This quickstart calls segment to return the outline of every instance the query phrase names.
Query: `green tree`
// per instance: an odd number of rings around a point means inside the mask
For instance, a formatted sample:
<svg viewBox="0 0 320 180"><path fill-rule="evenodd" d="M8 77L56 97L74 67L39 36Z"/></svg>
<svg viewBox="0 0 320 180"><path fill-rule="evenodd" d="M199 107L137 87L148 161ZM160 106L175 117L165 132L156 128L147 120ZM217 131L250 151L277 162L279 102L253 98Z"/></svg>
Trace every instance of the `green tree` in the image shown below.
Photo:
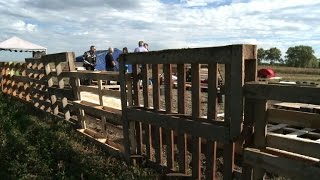
<svg viewBox="0 0 320 180"><path fill-rule="evenodd" d="M257 54L257 55L258 64L261 64L261 61L265 60L265 55L266 57L265 50L263 48L259 48Z"/></svg>
<svg viewBox="0 0 320 180"><path fill-rule="evenodd" d="M297 67L306 67L315 68L319 66L319 63L316 57L315 57L313 48L309 46L305 46L301 45L299 46L291 47L290 46L286 52L286 63L288 66Z"/></svg>
<svg viewBox="0 0 320 180"><path fill-rule="evenodd" d="M269 61L271 65L272 65L276 63L283 63L283 61L281 57L281 50L275 47L272 48L268 49L270 50L266 50L265 55L266 62L267 61Z"/></svg>

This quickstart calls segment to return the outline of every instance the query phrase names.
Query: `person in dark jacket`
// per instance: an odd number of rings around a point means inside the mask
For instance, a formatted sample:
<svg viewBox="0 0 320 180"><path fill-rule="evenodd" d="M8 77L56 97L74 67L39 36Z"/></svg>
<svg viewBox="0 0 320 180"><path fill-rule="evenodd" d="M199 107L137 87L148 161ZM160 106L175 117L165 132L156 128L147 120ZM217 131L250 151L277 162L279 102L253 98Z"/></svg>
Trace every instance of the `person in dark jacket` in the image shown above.
<svg viewBox="0 0 320 180"><path fill-rule="evenodd" d="M96 64L96 50L95 46L92 45L90 48L90 50L84 53L83 58L83 67L87 68L85 69L87 70L91 70L92 72L95 68Z"/></svg>
<svg viewBox="0 0 320 180"><path fill-rule="evenodd" d="M116 66L113 56L114 49L111 47L109 47L108 50L108 52L105 57L106 71L114 71L116 70Z"/></svg>

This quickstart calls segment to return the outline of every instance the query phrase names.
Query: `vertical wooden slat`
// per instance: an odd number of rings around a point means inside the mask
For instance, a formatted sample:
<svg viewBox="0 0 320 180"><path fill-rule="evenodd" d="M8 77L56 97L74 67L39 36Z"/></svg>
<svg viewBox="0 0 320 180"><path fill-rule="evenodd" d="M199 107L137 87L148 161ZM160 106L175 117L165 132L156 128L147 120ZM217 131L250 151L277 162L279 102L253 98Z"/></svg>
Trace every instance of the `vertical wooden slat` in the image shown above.
<svg viewBox="0 0 320 180"><path fill-rule="evenodd" d="M218 67L216 63L212 64L209 64L208 69L208 102L207 117L208 121L213 120L217 120L217 106L218 108L217 101L217 96L218 78L217 74L218 70ZM205 176L206 174L206 179L215 179L216 169L216 142L208 139L206 148L207 148L205 153L206 159L206 169Z"/></svg>
<svg viewBox="0 0 320 180"><path fill-rule="evenodd" d="M172 65L170 64L164 64L163 67L164 76L165 92L165 102L166 112L171 113L172 111Z"/></svg>
<svg viewBox="0 0 320 180"><path fill-rule="evenodd" d="M130 130L129 121L127 117L127 111L126 113L127 103L126 82L126 78L125 61L124 56L120 56L119 69L120 91L121 89L121 104L122 114L123 130L124 144L125 150L124 154L125 153L126 160L129 164L130 160L131 151L130 146L130 141L129 132Z"/></svg>
<svg viewBox="0 0 320 180"><path fill-rule="evenodd" d="M255 108L254 113L255 126L254 131L254 146L258 148L265 148L266 146L267 118L267 101L265 100L255 100L254 107ZM261 168L255 167L254 166L253 173L253 178L256 179L261 179L263 178L265 174L265 170Z"/></svg>
<svg viewBox="0 0 320 180"><path fill-rule="evenodd" d="M139 106L140 105L139 98L140 100L139 95L140 97L139 92L139 85L138 70L138 66L137 64L133 64L132 67L133 84L133 90L134 94L133 101L135 106Z"/></svg>
<svg viewBox="0 0 320 180"><path fill-rule="evenodd" d="M200 116L201 91L200 86L200 64L191 64L191 74L192 82L191 80L192 90L192 117L197 118ZM202 138L193 136L192 139L192 175L194 179L201 179L201 139Z"/></svg>
<svg viewBox="0 0 320 180"><path fill-rule="evenodd" d="M231 103L230 105L230 109L232 109L230 128L230 135L232 139L239 137L241 133L241 126L243 119L243 102L242 87L244 83L244 60L243 53L244 45L233 45L232 48L232 53L231 70L230 75L231 73L231 79L230 89L232 102L238 102L236 103Z"/></svg>
<svg viewBox="0 0 320 180"><path fill-rule="evenodd" d="M142 67L142 77L143 89L143 93L144 107L149 108L149 97L148 88L149 86L148 69L146 64L143 64ZM149 159L151 159L151 144L152 146L151 137L151 128L149 124L143 124L143 129L145 132L145 138L146 150L146 154Z"/></svg>
<svg viewBox="0 0 320 180"><path fill-rule="evenodd" d="M225 119L224 119L226 126L231 126L231 116L231 108L232 102L230 101L234 101L231 96L232 96L231 88L232 86L231 85L233 76L231 74L231 66L230 64L226 64L225 67L225 103L224 107ZM223 168L223 173L224 179L232 179L233 166L234 156L233 148L233 144L232 142L228 142L223 145L223 157L224 161ZM232 111L233 113L233 108Z"/></svg>
<svg viewBox="0 0 320 180"><path fill-rule="evenodd" d="M164 76L165 92L165 104L167 114L172 112L172 65L170 64L164 64L163 67ZM166 143L167 147L166 151L167 155L167 167L170 169L174 169L174 138L173 131L169 129L167 129L165 135L166 133Z"/></svg>
<svg viewBox="0 0 320 180"><path fill-rule="evenodd" d="M140 106L140 102L139 101L140 97L139 93L140 85L139 87L138 69L139 68L137 64L133 64L132 67L133 85L132 83L133 89L133 102L135 106ZM142 136L141 123L139 122L134 122L135 124L134 126L136 134L136 139L137 151L136 153L140 155L142 154Z"/></svg>
<svg viewBox="0 0 320 180"><path fill-rule="evenodd" d="M213 120L211 119L217 120L217 106L218 108L217 101L217 96L218 78L217 74L218 70L218 67L216 63L212 64L209 64L208 69L208 105L207 114L208 120Z"/></svg>
<svg viewBox="0 0 320 180"><path fill-rule="evenodd" d="M205 151L206 157L206 171L205 173L206 179L215 179L216 175L216 146L218 144L214 141L208 140L207 142L206 149L206 153Z"/></svg>
<svg viewBox="0 0 320 180"><path fill-rule="evenodd" d="M103 103L103 97L102 90L103 88L102 81L100 78L98 81L98 90L99 102L100 106L101 106L105 105Z"/></svg>
<svg viewBox="0 0 320 180"><path fill-rule="evenodd" d="M142 76L143 94L144 103L144 107L148 107L147 108L149 107L149 102L148 87L149 86L148 83L149 79L148 78L148 69L146 64L145 64L143 65L142 66L142 74L141 72Z"/></svg>
<svg viewBox="0 0 320 180"><path fill-rule="evenodd" d="M179 64L177 65L178 87L178 113L181 114L185 114L186 112L185 104L186 92L186 84L185 86L186 78L186 65L184 64ZM182 173L186 174L187 172L187 143L186 134L182 133L183 134L178 134L177 141L177 146L179 153L178 161L179 165L179 171Z"/></svg>
<svg viewBox="0 0 320 180"><path fill-rule="evenodd" d="M223 145L223 178L227 180L232 180L233 175L234 159L234 144L233 142L229 142L224 144Z"/></svg>
<svg viewBox="0 0 320 180"><path fill-rule="evenodd" d="M153 66L152 64L152 71L153 89L153 106L156 111L160 109L160 85L159 70L159 66L158 64L154 64ZM154 128L154 134L153 132L154 140L155 158L156 163L158 164L162 164L162 132L161 128L155 127Z"/></svg>

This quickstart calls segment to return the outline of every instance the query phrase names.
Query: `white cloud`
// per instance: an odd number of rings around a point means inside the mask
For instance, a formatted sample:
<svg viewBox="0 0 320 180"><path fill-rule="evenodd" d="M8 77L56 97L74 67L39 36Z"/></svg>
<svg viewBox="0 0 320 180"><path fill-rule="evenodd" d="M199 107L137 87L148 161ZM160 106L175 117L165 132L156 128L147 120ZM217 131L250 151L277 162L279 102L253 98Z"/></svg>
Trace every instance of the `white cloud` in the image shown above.
<svg viewBox="0 0 320 180"><path fill-rule="evenodd" d="M232 0L180 0L180 3L172 4L166 4L159 0L143 0L107 1L99 0L74 2L70 0L64 1L56 1L50 0L46 1L34 0L12 0L6 3L0 2L0 25L0 40L16 35L46 47L50 53L62 51L74 51L78 54L82 54L91 44L95 44L98 49L105 49L110 46L121 48L125 46L132 50L136 47L139 40L144 40L148 42L151 50L156 50L172 48L198 47L224 45L232 43L253 43L263 47L279 47L285 53L286 48L304 43L303 45L311 45L316 50L316 54L320 56L320 30L318 17L320 16L320 3L313 0Z"/></svg>
<svg viewBox="0 0 320 180"><path fill-rule="evenodd" d="M34 24L26 23L24 21L20 20L12 24L12 28L19 31L23 31L32 32L36 31L36 27L38 27Z"/></svg>

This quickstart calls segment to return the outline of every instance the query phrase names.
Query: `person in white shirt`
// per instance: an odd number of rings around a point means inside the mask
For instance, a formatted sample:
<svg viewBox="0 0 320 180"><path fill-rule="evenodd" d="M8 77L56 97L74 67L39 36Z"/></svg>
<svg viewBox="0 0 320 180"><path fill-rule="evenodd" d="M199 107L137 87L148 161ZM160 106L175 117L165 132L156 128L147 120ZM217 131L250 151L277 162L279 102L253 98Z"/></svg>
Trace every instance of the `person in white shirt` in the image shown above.
<svg viewBox="0 0 320 180"><path fill-rule="evenodd" d="M138 43L139 47L135 48L134 52L148 52L148 51L144 46L144 42L143 41L139 41Z"/></svg>

